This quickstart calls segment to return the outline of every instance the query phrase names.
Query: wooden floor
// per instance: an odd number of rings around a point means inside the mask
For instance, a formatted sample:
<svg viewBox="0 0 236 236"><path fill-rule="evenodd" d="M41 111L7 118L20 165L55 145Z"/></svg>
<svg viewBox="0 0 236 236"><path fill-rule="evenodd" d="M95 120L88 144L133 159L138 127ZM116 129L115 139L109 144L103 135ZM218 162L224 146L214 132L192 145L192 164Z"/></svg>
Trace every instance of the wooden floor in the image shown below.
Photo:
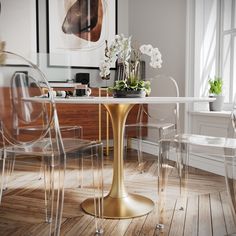
<svg viewBox="0 0 236 236"><path fill-rule="evenodd" d="M139 218L120 220L104 220L104 235L120 236L124 235L128 236L133 235L163 235L188 236L192 235L207 236L222 236L236 232L236 228L234 224L231 212L227 200L227 196L223 177L194 169L190 170L187 200L179 197L179 184L175 169L170 167L172 171L169 180L166 197L166 209L164 217L165 226L163 231L157 230L155 226L158 222L158 214L157 207L149 214ZM36 159L32 162L24 163L18 161L12 178L9 185L9 189L5 192L0 210L0 236L27 235L40 236L47 235L48 224L44 222L44 199L43 180L38 180L40 161ZM75 236L80 235L94 235L94 220L91 216L84 214L80 208L80 203L90 195L91 191L84 190L91 187L87 177L90 171L85 169L84 189L77 188L78 184L78 173L75 168L74 161L70 161L68 166L66 182L65 201L63 216L63 222L61 228L61 235ZM157 168L155 157L145 154L145 172L141 174L137 171L136 151L130 151L125 162L125 182L129 192L135 192L150 197L156 202L157 200L157 184L156 180ZM105 190L107 192L111 183L112 169L112 158L106 157L104 170ZM29 160L24 159L25 162Z"/></svg>

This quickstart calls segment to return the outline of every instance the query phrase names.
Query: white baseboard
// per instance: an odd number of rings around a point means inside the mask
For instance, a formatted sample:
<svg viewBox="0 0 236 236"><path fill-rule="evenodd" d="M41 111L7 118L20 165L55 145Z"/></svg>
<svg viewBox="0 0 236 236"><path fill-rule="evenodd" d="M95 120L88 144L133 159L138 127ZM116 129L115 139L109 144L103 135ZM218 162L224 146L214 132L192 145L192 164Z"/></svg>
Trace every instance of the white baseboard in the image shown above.
<svg viewBox="0 0 236 236"><path fill-rule="evenodd" d="M220 175L224 176L225 170L223 158L222 161L211 156L209 156L197 154L190 153L189 158L189 165L193 167L197 168L214 173ZM158 155L159 147L157 143L149 142L151 141L142 140L142 151L153 155ZM133 150L138 148L138 139L132 138L130 142L130 146ZM170 153L170 158L171 160L175 160L174 155L174 153Z"/></svg>
<svg viewBox="0 0 236 236"><path fill-rule="evenodd" d="M141 140L141 147L142 151L153 155L158 155L159 149L159 147L157 143L155 143L145 140ZM139 140L135 138L131 138L129 143L131 148L137 150L138 148L138 144Z"/></svg>

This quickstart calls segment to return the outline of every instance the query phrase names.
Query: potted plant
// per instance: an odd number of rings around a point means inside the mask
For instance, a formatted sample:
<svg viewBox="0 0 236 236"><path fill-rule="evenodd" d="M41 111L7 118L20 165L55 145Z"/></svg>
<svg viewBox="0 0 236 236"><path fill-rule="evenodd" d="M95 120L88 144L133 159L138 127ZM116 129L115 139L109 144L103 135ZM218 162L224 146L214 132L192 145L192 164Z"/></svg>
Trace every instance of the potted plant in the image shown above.
<svg viewBox="0 0 236 236"><path fill-rule="evenodd" d="M114 97L145 97L145 96L150 94L151 90L150 83L150 81L145 81L130 77L124 80L116 80L114 86L109 88L109 92L110 90L112 92Z"/></svg>
<svg viewBox="0 0 236 236"><path fill-rule="evenodd" d="M224 96L222 95L222 91L223 81L220 77L216 77L215 75L215 78L208 81L210 86L209 91L210 96L208 97L212 97L215 98L215 101L209 103L209 107L210 111L221 111L223 107L224 100Z"/></svg>
<svg viewBox="0 0 236 236"><path fill-rule="evenodd" d="M150 56L150 61L149 65L153 68L160 68L162 63L161 54L158 48L153 48L152 45L143 45L138 48L133 47L131 44L131 37L127 38L122 35L116 35L115 39L108 48L108 42L106 40L105 56L103 61L100 67L100 76L105 79L110 77L110 68L112 64L116 61L121 69L118 80L114 81L114 86L109 88L110 91L112 91L114 97L144 97L150 94L151 90L150 83L149 81L145 81L140 79L140 59L142 54Z"/></svg>

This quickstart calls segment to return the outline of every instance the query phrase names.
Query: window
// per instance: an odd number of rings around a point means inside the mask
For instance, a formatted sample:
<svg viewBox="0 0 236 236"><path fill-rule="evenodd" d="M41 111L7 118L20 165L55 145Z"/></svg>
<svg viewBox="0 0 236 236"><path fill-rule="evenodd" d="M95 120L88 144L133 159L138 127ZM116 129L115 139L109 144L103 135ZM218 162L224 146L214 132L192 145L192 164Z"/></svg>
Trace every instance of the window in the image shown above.
<svg viewBox="0 0 236 236"><path fill-rule="evenodd" d="M220 54L219 58L220 68L220 73L224 81L225 95L225 103L232 103L234 96L236 92L236 0L222 0L219 2L220 6L220 45Z"/></svg>
<svg viewBox="0 0 236 236"><path fill-rule="evenodd" d="M186 83L188 95L195 96L208 96L209 87L208 82L209 78L214 78L214 76L221 76L224 82L225 109L231 108L230 103L232 103L234 98L234 94L236 94L236 0L188 0L188 10L187 53L187 76ZM193 110L208 110L207 106L202 107L203 105L194 104L192 111Z"/></svg>

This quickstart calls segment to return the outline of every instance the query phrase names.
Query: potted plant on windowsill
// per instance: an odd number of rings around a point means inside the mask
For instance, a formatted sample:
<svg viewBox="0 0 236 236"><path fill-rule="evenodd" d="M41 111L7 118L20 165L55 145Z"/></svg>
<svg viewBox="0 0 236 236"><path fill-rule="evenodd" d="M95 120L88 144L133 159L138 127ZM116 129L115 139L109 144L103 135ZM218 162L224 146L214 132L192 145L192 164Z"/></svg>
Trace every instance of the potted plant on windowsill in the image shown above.
<svg viewBox="0 0 236 236"><path fill-rule="evenodd" d="M210 111L221 111L223 107L224 100L224 96L222 95L222 91L223 81L220 77L216 77L215 75L215 78L208 81L210 86L209 93L210 94L209 97L214 98L215 98L215 101L209 103L209 107Z"/></svg>
<svg viewBox="0 0 236 236"><path fill-rule="evenodd" d="M131 37L127 38L122 35L116 35L114 40L109 47L107 41L105 50L104 59L100 67L100 76L105 79L110 77L110 68L112 64L116 61L121 69L119 73L118 81L117 79L114 83L114 86L109 88L109 89L113 94L114 97L144 97L150 94L151 90L150 83L149 81L145 81L140 79L140 64L141 54L147 55L150 57L150 61L149 65L154 69L160 68L162 63L161 54L158 48L153 48L152 45L143 45L138 48L133 47L131 44Z"/></svg>

